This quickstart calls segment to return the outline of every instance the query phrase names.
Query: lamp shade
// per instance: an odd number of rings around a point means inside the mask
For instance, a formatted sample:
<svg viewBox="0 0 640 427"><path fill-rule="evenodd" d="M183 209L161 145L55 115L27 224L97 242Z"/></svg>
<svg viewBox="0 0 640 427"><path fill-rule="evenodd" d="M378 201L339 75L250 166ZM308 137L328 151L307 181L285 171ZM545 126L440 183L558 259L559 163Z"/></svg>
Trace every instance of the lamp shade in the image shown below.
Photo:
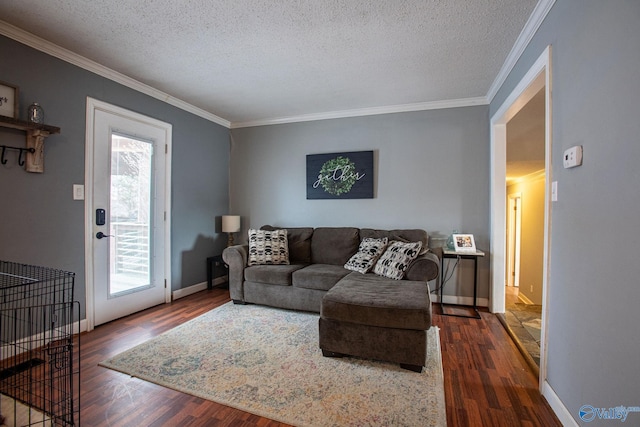
<svg viewBox="0 0 640 427"><path fill-rule="evenodd" d="M240 215L222 215L222 232L229 233L234 233L240 231Z"/></svg>

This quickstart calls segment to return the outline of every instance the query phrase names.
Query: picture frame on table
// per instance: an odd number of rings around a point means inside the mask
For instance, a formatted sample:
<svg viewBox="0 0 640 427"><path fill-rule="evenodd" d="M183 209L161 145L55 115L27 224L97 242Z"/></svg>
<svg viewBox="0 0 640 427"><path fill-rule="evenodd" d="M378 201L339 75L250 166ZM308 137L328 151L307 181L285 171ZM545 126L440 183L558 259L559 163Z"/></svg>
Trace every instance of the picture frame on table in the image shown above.
<svg viewBox="0 0 640 427"><path fill-rule="evenodd" d="M470 253L476 253L476 247L474 237L472 234L453 234L453 238L454 248L456 252L465 253L465 252Z"/></svg>
<svg viewBox="0 0 640 427"><path fill-rule="evenodd" d="M15 119L18 119L19 111L19 106L18 102L19 96L19 89L18 87L6 82L0 81L0 116L3 116Z"/></svg>

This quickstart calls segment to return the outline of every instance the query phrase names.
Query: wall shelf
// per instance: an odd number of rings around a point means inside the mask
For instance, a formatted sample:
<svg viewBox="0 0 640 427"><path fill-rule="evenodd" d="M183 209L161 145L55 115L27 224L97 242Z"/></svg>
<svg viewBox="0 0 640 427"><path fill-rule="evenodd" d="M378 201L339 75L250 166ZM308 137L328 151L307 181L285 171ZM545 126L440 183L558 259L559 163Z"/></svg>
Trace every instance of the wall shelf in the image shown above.
<svg viewBox="0 0 640 427"><path fill-rule="evenodd" d="M55 134L60 133L60 128L53 126L25 121L8 117L0 116L0 127L20 130L26 132L26 156L25 169L27 172L44 173L44 140L51 134Z"/></svg>

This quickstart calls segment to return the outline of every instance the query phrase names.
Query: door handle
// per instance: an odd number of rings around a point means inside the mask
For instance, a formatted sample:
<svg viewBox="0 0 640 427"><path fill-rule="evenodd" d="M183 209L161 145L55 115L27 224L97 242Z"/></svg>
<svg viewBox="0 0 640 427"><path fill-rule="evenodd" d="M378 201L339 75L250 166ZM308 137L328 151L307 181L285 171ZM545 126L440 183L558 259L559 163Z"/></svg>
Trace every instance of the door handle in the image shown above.
<svg viewBox="0 0 640 427"><path fill-rule="evenodd" d="M102 232L98 232L96 235L97 240L98 239L102 239L106 237L114 237L111 235L107 235Z"/></svg>

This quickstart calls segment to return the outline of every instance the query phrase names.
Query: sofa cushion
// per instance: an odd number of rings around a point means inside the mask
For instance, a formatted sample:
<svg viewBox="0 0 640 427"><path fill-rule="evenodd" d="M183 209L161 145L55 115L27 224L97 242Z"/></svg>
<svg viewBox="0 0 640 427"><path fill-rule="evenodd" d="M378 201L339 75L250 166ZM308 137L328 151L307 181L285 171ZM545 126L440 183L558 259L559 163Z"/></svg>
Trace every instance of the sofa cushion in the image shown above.
<svg viewBox="0 0 640 427"><path fill-rule="evenodd" d="M276 227L269 225L264 225L261 229L270 231L280 229L287 229L287 235L289 254L289 260L291 264L311 264L311 240L314 230L310 227Z"/></svg>
<svg viewBox="0 0 640 427"><path fill-rule="evenodd" d="M425 282L407 281L398 282L371 274L362 275L355 273L351 273L327 292L323 298L321 309L321 317L351 323L389 328L425 330L431 326L431 306L428 287Z"/></svg>
<svg viewBox="0 0 640 427"><path fill-rule="evenodd" d="M406 271L411 263L418 255L422 246L422 242L415 242L407 243L396 241L392 241L387 247L385 251L374 266L374 273L386 277L397 280L402 279Z"/></svg>
<svg viewBox="0 0 640 427"><path fill-rule="evenodd" d="M331 289L337 282L350 273L350 271L340 266L324 264L312 264L294 272L292 276L292 283L294 287L310 289L323 290L325 291Z"/></svg>
<svg viewBox="0 0 640 427"><path fill-rule="evenodd" d="M385 237L380 239L372 238L364 238L359 245L358 252L351 257L344 266L344 268L364 274L370 271L373 267L375 263L384 251L389 240Z"/></svg>
<svg viewBox="0 0 640 427"><path fill-rule="evenodd" d="M292 274L296 271L306 266L298 264L296 265L258 265L245 268L244 273L244 278L248 281L268 284L288 286L292 285Z"/></svg>
<svg viewBox="0 0 640 427"><path fill-rule="evenodd" d="M287 230L272 230L274 231L249 229L248 234L248 266L269 264L270 265L285 264L289 264L288 242L287 237Z"/></svg>
<svg viewBox="0 0 640 427"><path fill-rule="evenodd" d="M383 230L364 228L360 230L360 235L361 239L368 238L380 238L387 237L389 241L415 242L419 241L422 242L421 253L422 255L428 251L428 235L426 231L421 229L405 229Z"/></svg>
<svg viewBox="0 0 640 427"><path fill-rule="evenodd" d="M360 241L359 232L359 228L343 227L321 228L314 229L314 231L311 242L311 259L313 264L326 264L344 266L351 256L357 252Z"/></svg>

